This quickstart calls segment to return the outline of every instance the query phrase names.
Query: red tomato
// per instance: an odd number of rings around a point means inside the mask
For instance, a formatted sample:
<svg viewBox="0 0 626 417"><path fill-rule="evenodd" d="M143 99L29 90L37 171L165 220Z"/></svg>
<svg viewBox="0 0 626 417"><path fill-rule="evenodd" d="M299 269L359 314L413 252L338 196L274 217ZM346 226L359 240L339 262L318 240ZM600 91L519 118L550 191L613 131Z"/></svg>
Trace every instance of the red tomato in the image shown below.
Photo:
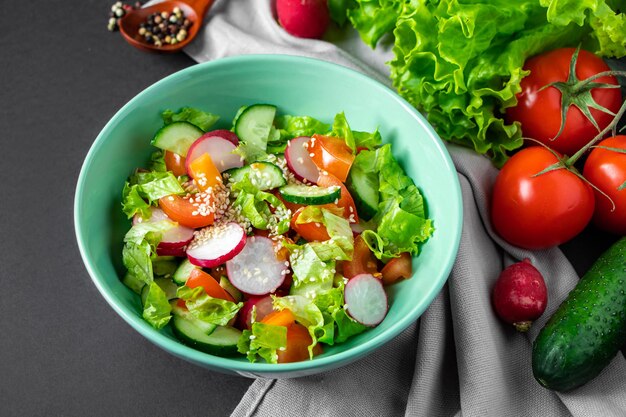
<svg viewBox="0 0 626 417"><path fill-rule="evenodd" d="M304 208L300 208L293 214L290 225L293 230L297 233L303 238L308 241L325 241L331 239L324 224L315 222L297 224L297 220Z"/></svg>
<svg viewBox="0 0 626 417"><path fill-rule="evenodd" d="M309 142L309 151L312 159L318 168L331 174L338 178L341 182L345 182L349 171L355 157L350 148L342 138L333 137L314 134Z"/></svg>
<svg viewBox="0 0 626 417"><path fill-rule="evenodd" d="M597 135L598 131L576 106L571 106L567 113L565 128L556 140L550 141L558 132L561 124L561 93L555 86L538 91L552 82L564 82L568 80L570 63L575 48L560 48L528 59L523 68L531 73L521 80L521 93L517 94L518 104L514 107L506 109L506 118L509 123L516 121L521 123L523 135L537 140L562 153L571 156ZM576 66L576 75L580 81L601 72L608 71L609 68L602 59L587 51L580 50ZM596 102L615 113L619 110L621 103L621 94L619 88L596 88L590 92ZM613 120L612 115L591 108L591 113L601 130ZM619 84L614 76L605 76L594 81L601 83Z"/></svg>
<svg viewBox="0 0 626 417"><path fill-rule="evenodd" d="M619 189L626 181L626 154L601 148L594 148L586 160L582 174L594 185L608 195L615 205L614 210L612 203L606 196L595 190L596 202L593 221L598 227L604 230L621 235L626 235L626 188ZM606 139L595 145L626 150L626 136L621 135Z"/></svg>
<svg viewBox="0 0 626 417"><path fill-rule="evenodd" d="M214 218L213 212L206 216L198 214L194 215L193 213L198 211L198 207L191 203L188 198L185 198L175 195L159 198L159 207L167 214L169 218L184 226L192 228L198 228L207 226L213 224Z"/></svg>
<svg viewBox="0 0 626 417"><path fill-rule="evenodd" d="M312 339L307 328L302 325L297 323L294 323L287 327L287 345L285 350L277 350L278 358L278 363L285 363L303 361L309 359L309 355L308 346L312 344ZM318 343L313 349L314 355L322 354L322 348Z"/></svg>
<svg viewBox="0 0 626 417"><path fill-rule="evenodd" d="M354 247L352 259L351 261L345 261L343 264L343 275L349 279L355 276L363 273L374 274L378 272L378 266L377 259L367 245L361 235L358 235L354 241Z"/></svg>
<svg viewBox="0 0 626 417"><path fill-rule="evenodd" d="M333 186L339 186L341 189L341 194L336 206L344 208L344 217L352 223L358 223L359 220L354 201L345 185L336 177L330 174L321 174L317 181L317 185L325 188Z"/></svg>
<svg viewBox="0 0 626 417"><path fill-rule="evenodd" d="M164 151L164 160L167 170L172 172L176 176L181 176L187 174L185 166L186 158L175 153L168 151Z"/></svg>
<svg viewBox="0 0 626 417"><path fill-rule="evenodd" d="M390 285L402 279L410 278L412 275L412 257L408 252L400 253L400 257L391 259L381 270L383 285Z"/></svg>
<svg viewBox="0 0 626 417"><path fill-rule="evenodd" d="M571 239L583 230L590 221L594 208L594 196L592 188L572 172L565 169L559 169L537 176L533 176L559 160L550 150L543 147L530 147L520 151L507 161L497 176L492 192L491 211L491 218L494 229L503 239L512 244L526 249L541 249L559 245Z"/></svg>

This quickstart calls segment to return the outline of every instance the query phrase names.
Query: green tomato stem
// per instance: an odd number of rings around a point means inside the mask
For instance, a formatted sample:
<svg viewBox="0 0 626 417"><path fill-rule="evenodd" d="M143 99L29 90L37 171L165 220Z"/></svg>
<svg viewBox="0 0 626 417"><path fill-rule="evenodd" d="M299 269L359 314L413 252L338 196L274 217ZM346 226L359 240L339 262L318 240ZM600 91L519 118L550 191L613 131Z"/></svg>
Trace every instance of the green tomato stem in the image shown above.
<svg viewBox="0 0 626 417"><path fill-rule="evenodd" d="M624 101L612 121L589 142L583 147L565 161L565 165L569 167L573 166L592 146L604 137L607 133L615 128L626 111L626 101Z"/></svg>
<svg viewBox="0 0 626 417"><path fill-rule="evenodd" d="M626 71L622 71L610 70L611 71L606 71L596 74L576 83L573 89L576 92L582 90L590 83L600 78L607 76L626 77ZM612 87L608 84L604 87L608 88L618 88L622 87L618 84L616 84Z"/></svg>

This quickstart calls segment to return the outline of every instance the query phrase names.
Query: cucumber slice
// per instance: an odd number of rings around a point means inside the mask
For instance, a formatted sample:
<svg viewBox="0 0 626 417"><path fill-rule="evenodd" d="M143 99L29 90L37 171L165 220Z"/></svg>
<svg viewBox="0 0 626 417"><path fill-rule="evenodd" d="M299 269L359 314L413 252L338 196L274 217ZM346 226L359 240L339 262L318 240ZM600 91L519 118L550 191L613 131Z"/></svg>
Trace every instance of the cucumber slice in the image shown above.
<svg viewBox="0 0 626 417"><path fill-rule="evenodd" d="M155 135L151 142L155 147L175 153L182 156L186 156L188 150L193 142L204 134L204 132L196 126L190 123L182 121L172 123L161 128Z"/></svg>
<svg viewBox="0 0 626 417"><path fill-rule="evenodd" d="M172 299L176 298L176 293L178 286L173 283L172 279L168 278L155 278L154 281L165 293L168 300L172 300ZM149 285L145 285L142 289L141 294L142 305L144 304L150 287Z"/></svg>
<svg viewBox="0 0 626 417"><path fill-rule="evenodd" d="M229 356L237 353L237 344L242 332L230 326L218 326L209 336L191 320L189 320L180 315L174 314L171 322L174 333L182 342L189 346L209 354L220 356Z"/></svg>
<svg viewBox="0 0 626 417"><path fill-rule="evenodd" d="M238 116L235 123L235 132L240 139L248 145L254 146L265 151L267 147L267 143L276 113L276 107L268 104L256 104L245 108Z"/></svg>
<svg viewBox="0 0 626 417"><path fill-rule="evenodd" d="M185 308L180 307L177 302L179 300L174 300L169 303L172 307L172 313L174 317L178 317L182 320L188 321L191 324L205 335L207 336L213 333L218 326L212 323L205 322L195 317L190 311Z"/></svg>
<svg viewBox="0 0 626 417"><path fill-rule="evenodd" d="M357 169L351 169L346 182L346 186L354 200L359 217L366 221L374 217L378 210L379 198L379 190L378 177L376 173L367 173Z"/></svg>
<svg viewBox="0 0 626 417"><path fill-rule="evenodd" d="M191 273L194 269L201 269L197 266L192 264L188 259L184 259L173 274L172 279L175 284L179 286L185 285L188 278Z"/></svg>
<svg viewBox="0 0 626 417"><path fill-rule="evenodd" d="M283 175L283 171L277 166L268 162L263 162L259 161L240 168L233 168L224 172L229 174L229 182L236 182L241 181L246 174L249 174L250 182L262 191L280 187L286 184L287 182Z"/></svg>
<svg viewBox="0 0 626 417"><path fill-rule="evenodd" d="M333 186L324 188L316 186L310 186L298 184L288 184L279 189L281 195L285 201L298 204L313 205L319 205L332 203L339 199L341 194L341 188L337 186Z"/></svg>

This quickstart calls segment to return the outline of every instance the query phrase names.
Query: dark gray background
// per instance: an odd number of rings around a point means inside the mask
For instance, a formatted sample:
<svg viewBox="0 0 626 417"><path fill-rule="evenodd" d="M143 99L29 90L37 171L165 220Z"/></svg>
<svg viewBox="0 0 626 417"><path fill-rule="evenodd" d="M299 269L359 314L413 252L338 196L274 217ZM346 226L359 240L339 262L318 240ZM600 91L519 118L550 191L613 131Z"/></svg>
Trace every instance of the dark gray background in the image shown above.
<svg viewBox="0 0 626 417"><path fill-rule="evenodd" d="M148 342L121 320L106 303L95 288L82 264L75 241L73 225L73 198L76 181L82 161L97 134L118 109L141 90L167 75L194 64L186 55L156 55L138 51L124 43L120 35L106 31L107 15L113 0L35 1L3 2L0 12L0 142L2 149L0 160L0 272L2 287L0 293L0 416L92 416L195 415L216 416L229 415L252 380L208 371L171 356ZM589 227L583 234L563 247L579 272L584 272L598 255L616 239Z"/></svg>

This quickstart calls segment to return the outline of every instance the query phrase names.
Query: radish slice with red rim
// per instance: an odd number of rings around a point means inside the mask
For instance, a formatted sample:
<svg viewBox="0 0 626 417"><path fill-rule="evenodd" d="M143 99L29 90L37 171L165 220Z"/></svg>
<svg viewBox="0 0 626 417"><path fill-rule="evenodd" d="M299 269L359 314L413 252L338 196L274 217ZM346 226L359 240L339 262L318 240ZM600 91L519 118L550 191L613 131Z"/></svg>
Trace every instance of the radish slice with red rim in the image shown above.
<svg viewBox="0 0 626 417"><path fill-rule="evenodd" d="M274 311L273 308L273 301L271 295L267 295L263 296L250 296L244 303L238 315L238 326L242 329L251 329L252 317L252 309L255 308L256 312L256 322L261 321L265 316Z"/></svg>
<svg viewBox="0 0 626 417"><path fill-rule="evenodd" d="M194 238L188 246L186 252L187 257L192 264L197 266L209 268L215 267L224 263L234 257L242 251L246 243L246 232L238 223L230 222L231 223L213 225L196 231Z"/></svg>
<svg viewBox="0 0 626 417"><path fill-rule="evenodd" d="M217 169L222 172L228 169L243 166L243 162L239 155L233 153L237 146L231 141L220 136L216 136L209 132L196 140L190 147L187 153L185 164L187 172L190 173L190 163L207 152Z"/></svg>
<svg viewBox="0 0 626 417"><path fill-rule="evenodd" d="M244 293L252 295L262 295L272 293L283 283L285 276L289 271L288 266L288 262L279 260L276 255L273 241L268 238L260 236L253 236L248 239L244 248L238 255L226 263L227 272L231 284Z"/></svg>
<svg viewBox="0 0 626 417"><path fill-rule="evenodd" d="M359 274L349 280L345 286L344 293L345 308L348 314L356 321L364 325L372 327L377 325L383 320L387 313L388 306L386 293L380 280L369 274Z"/></svg>
<svg viewBox="0 0 626 417"><path fill-rule="evenodd" d="M214 130L206 133L207 137L209 135L213 136L220 137L229 141L235 145L236 146L240 145L239 144L239 139L237 135L233 132L229 130L224 129L220 129L218 130Z"/></svg>
<svg viewBox="0 0 626 417"><path fill-rule="evenodd" d="M177 225L163 233L161 240L157 247L157 254L160 256L172 256L185 257L185 248L192 240L194 236L194 229L186 227L181 225ZM151 210L151 215L149 219L145 220L137 213L133 218L133 225L140 223L147 222L154 223L165 220L169 220L169 218L161 209L152 207Z"/></svg>
<svg viewBox="0 0 626 417"><path fill-rule="evenodd" d="M308 144L310 137L301 136L290 140L285 150L285 157L287 165L290 170L298 180L308 183L316 184L319 176L319 169L315 164L309 155Z"/></svg>

